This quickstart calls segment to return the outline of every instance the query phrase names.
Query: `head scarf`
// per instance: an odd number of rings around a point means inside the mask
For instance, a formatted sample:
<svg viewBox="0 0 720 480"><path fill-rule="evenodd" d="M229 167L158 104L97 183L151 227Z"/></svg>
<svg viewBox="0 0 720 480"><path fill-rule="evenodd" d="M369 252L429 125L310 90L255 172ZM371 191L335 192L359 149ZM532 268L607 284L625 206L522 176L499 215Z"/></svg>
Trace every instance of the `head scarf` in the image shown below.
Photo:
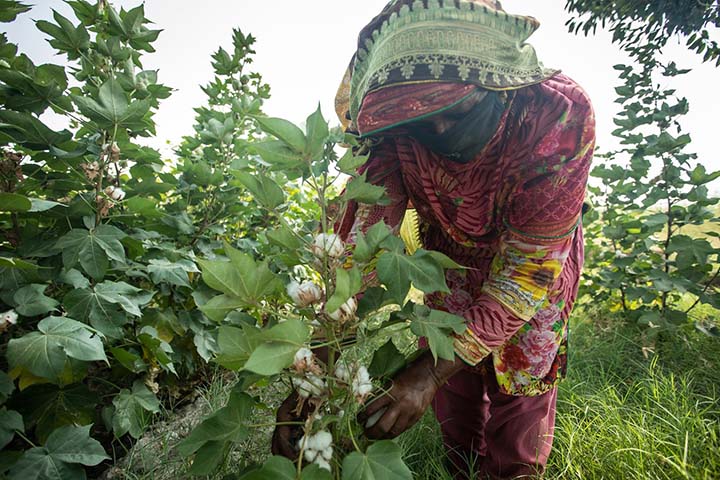
<svg viewBox="0 0 720 480"><path fill-rule="evenodd" d="M507 14L496 1L485 0L393 0L360 33L357 50L336 97L336 110L343 125L357 130L362 137L443 111L469 93L465 87L473 86L496 91L512 90L539 83L555 75L559 71L545 69L538 60L534 48L524 41L538 28L539 22L533 18ZM397 91L402 91L406 85L408 94L422 97L424 104L403 101L402 95L396 95L398 101L406 104L405 112L401 115L402 105L384 121L375 114L375 124L361 126L359 120L366 110L377 110L375 104L366 100L374 93L390 87ZM433 89L442 84L449 84L451 89L443 89L443 95L433 95ZM428 87L421 93L412 87Z"/></svg>

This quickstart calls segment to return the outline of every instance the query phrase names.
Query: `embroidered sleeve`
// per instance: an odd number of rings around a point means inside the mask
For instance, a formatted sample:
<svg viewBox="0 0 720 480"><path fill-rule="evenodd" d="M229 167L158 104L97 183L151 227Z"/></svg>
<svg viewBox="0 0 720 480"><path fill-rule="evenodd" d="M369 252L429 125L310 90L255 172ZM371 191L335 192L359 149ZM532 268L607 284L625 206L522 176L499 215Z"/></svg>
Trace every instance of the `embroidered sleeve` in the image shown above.
<svg viewBox="0 0 720 480"><path fill-rule="evenodd" d="M465 316L469 319L467 331L455 338L456 351L468 364L477 364L492 350L502 345L537 313L561 273L571 248L575 231L579 227L589 168L594 148L594 118L588 105L565 113L532 150L532 175L516 189L503 212L505 228L487 280L483 285L482 294Z"/></svg>

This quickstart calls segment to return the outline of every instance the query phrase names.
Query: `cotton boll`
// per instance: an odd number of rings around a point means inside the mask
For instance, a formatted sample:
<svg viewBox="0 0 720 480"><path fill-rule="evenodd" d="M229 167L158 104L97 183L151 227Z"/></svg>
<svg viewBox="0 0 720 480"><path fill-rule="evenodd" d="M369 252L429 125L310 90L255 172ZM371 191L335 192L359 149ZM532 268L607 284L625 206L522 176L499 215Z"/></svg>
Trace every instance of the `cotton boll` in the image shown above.
<svg viewBox="0 0 720 480"><path fill-rule="evenodd" d="M322 259L326 255L331 258L340 258L344 253L345 248L343 243L336 234L323 234L321 233L316 236L311 247L312 252L317 258Z"/></svg>
<svg viewBox="0 0 720 480"><path fill-rule="evenodd" d="M333 447L330 446L320 452L320 456L327 461L329 461L332 459L333 451Z"/></svg>
<svg viewBox="0 0 720 480"><path fill-rule="evenodd" d="M5 312L0 315L0 329L3 329L7 327L7 325L14 325L17 323L18 315L14 310L10 310Z"/></svg>
<svg viewBox="0 0 720 480"><path fill-rule="evenodd" d="M302 373L310 369L315 365L314 356L313 352L310 349L303 347L296 352L294 359L293 367L297 372Z"/></svg>
<svg viewBox="0 0 720 480"><path fill-rule="evenodd" d="M336 378L344 383L350 383L350 379L351 375L348 366L343 362L338 362L335 369L335 374Z"/></svg>
<svg viewBox="0 0 720 480"><path fill-rule="evenodd" d="M351 298L341 305L339 309L335 311L327 314L330 318L343 324L350 320L354 318L358 307L357 301L353 298Z"/></svg>
<svg viewBox="0 0 720 480"><path fill-rule="evenodd" d="M314 439L316 442L316 449L321 451L331 447L332 441L332 436L330 432L326 431L321 431L314 435Z"/></svg>
<svg viewBox="0 0 720 480"><path fill-rule="evenodd" d="M352 384L353 393L359 403L363 403L369 394L372 392L373 388L368 371L365 366L361 366L356 373L353 379Z"/></svg>
<svg viewBox="0 0 720 480"><path fill-rule="evenodd" d="M318 456L318 450L306 449L304 452L305 460L312 463Z"/></svg>
<svg viewBox="0 0 720 480"><path fill-rule="evenodd" d="M318 286L311 282L306 282L299 284L298 282L292 281L286 288L288 294L296 305L302 308L317 302L322 298L322 289Z"/></svg>
<svg viewBox="0 0 720 480"><path fill-rule="evenodd" d="M325 458L320 457L316 459L314 463L318 465L319 467L328 471L331 471L331 468L329 462L324 459Z"/></svg>

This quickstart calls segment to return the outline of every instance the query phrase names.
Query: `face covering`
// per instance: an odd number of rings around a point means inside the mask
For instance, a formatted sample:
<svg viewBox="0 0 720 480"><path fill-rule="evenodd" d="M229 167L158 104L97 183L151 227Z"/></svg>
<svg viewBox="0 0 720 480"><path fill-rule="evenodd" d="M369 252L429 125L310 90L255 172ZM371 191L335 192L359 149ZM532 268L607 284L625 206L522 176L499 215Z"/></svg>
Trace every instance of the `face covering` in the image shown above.
<svg viewBox="0 0 720 480"><path fill-rule="evenodd" d="M463 164L471 162L495 134L506 106L498 92L488 91L484 98L458 119L455 124L441 134L436 133L425 124L412 133L413 137L436 153L441 155L452 161ZM450 111L439 115L455 116Z"/></svg>

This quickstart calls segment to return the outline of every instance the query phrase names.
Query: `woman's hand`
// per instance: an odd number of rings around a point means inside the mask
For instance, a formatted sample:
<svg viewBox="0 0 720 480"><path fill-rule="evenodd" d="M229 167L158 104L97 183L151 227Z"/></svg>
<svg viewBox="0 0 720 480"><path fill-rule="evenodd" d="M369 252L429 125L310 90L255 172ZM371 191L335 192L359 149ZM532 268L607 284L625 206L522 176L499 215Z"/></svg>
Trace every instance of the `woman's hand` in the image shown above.
<svg viewBox="0 0 720 480"><path fill-rule="evenodd" d="M365 434L372 439L384 439L396 437L414 425L423 415L432 401L438 389L453 375L463 368L463 362L457 358L453 361L439 359L436 365L429 350L395 376L387 393L373 400L363 411L358 414L358 422L365 427Z"/></svg>

